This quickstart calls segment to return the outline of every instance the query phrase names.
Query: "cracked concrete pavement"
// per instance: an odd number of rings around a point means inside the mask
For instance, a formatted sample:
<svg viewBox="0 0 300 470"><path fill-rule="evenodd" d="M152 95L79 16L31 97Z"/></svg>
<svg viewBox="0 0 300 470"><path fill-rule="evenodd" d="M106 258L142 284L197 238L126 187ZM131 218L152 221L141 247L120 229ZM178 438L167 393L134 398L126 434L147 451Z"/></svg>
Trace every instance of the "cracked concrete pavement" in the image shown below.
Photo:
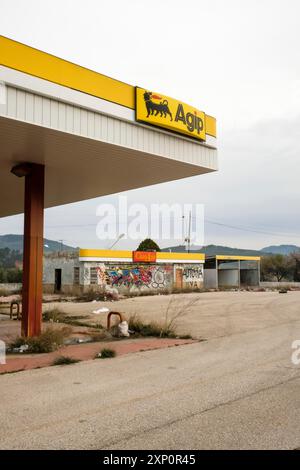
<svg viewBox="0 0 300 470"><path fill-rule="evenodd" d="M236 305L231 299L224 310L219 309L220 322L227 327L227 333L200 343L163 350L142 352L104 361L91 361L64 367L54 367L0 376L1 395L0 412L1 435L0 449L202 449L295 449L300 447L300 366L291 364L292 342L300 337L300 292L293 292L284 296L274 293L265 304L272 302L272 311L265 307L260 293L235 293ZM255 330L250 319L254 301L256 305L256 321L262 320ZM205 319L199 314L199 333ZM251 298L247 311L247 298ZM218 323L217 311L214 322ZM232 311L228 306L232 301ZM243 309L236 306L243 304Z"/></svg>

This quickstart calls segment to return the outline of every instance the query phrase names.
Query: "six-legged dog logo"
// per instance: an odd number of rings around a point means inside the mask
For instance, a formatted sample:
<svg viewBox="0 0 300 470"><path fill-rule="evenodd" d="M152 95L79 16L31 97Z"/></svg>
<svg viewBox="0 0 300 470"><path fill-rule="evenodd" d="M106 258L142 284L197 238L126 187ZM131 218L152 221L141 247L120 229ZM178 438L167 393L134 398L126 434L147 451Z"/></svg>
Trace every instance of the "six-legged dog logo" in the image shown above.
<svg viewBox="0 0 300 470"><path fill-rule="evenodd" d="M162 100L162 98L158 96L152 94L152 92L147 92L147 90L144 94L144 98L147 110L147 117L148 119L150 115L158 116L159 113L161 117L165 117L166 118L169 114L171 122L173 120L172 115L172 114L169 109L169 105L167 100L163 100L158 103L152 100Z"/></svg>

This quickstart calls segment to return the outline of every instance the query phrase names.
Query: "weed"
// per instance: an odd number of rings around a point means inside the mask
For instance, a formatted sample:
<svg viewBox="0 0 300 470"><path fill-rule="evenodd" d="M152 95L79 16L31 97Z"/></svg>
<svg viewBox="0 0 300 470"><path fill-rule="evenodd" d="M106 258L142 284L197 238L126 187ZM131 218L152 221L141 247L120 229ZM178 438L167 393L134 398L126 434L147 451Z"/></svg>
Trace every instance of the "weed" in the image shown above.
<svg viewBox="0 0 300 470"><path fill-rule="evenodd" d="M96 354L96 358L105 359L109 358L113 358L116 357L116 351L108 348L104 348L104 350L103 348L97 356Z"/></svg>
<svg viewBox="0 0 300 470"><path fill-rule="evenodd" d="M76 364L74 363L82 362L78 359L72 358L73 357L63 356L59 356L53 361L52 366L67 365Z"/></svg>
<svg viewBox="0 0 300 470"><path fill-rule="evenodd" d="M130 317L128 322L129 324L129 330L131 330L142 336L151 336L165 338L175 338L179 336L176 333L177 323L178 319L187 314L191 307L193 307L199 300L199 298L190 299L186 302L182 303L177 297L172 296L169 301L165 314L165 318L163 322L160 323L156 322L145 323L135 314ZM184 339L191 339L190 335L185 335Z"/></svg>
<svg viewBox="0 0 300 470"><path fill-rule="evenodd" d="M54 329L49 327L43 332L38 336L30 338L19 337L10 344L10 348L12 349L21 347L23 345L28 345L27 353L35 353L33 354L46 353L51 352L57 350L63 343L65 338L69 336L72 331L69 327L65 327L61 329Z"/></svg>
<svg viewBox="0 0 300 470"><path fill-rule="evenodd" d="M79 296L76 299L77 302L91 302L96 300L97 301L111 301L111 300L115 301L119 300L119 296L117 292L110 291L106 291L98 292L100 291L95 291L91 289L91 290L88 291L83 293Z"/></svg>
<svg viewBox="0 0 300 470"><path fill-rule="evenodd" d="M65 316L64 312L57 308L52 308L54 309L47 310L47 311L43 313L43 321L48 322L59 322L61 323Z"/></svg>
<svg viewBox="0 0 300 470"><path fill-rule="evenodd" d="M134 315L129 318L129 329L142 336L147 337L151 336L152 337L176 337L175 332L170 330L165 329L164 324L160 324L156 322L145 323L136 315Z"/></svg>

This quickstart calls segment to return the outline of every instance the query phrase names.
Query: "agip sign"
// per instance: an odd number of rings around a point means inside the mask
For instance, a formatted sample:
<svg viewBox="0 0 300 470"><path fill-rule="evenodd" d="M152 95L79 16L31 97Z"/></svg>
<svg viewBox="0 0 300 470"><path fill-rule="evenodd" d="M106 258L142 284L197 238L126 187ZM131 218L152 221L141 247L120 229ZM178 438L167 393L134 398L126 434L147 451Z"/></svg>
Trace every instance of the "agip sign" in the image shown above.
<svg viewBox="0 0 300 470"><path fill-rule="evenodd" d="M205 113L175 99L137 87L136 90L136 120L181 133L198 139L204 141L206 140Z"/></svg>
<svg viewBox="0 0 300 470"><path fill-rule="evenodd" d="M143 262L152 263L156 263L157 259L157 255L156 252L144 252L134 251L133 254L132 258L134 263L139 263Z"/></svg>

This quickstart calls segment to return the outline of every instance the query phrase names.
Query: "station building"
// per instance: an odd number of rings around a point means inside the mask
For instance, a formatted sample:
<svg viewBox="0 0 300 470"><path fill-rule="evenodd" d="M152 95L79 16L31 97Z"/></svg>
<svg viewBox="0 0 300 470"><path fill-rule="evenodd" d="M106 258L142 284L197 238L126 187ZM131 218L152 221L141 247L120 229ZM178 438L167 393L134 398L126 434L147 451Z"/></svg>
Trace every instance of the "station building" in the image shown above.
<svg viewBox="0 0 300 470"><path fill-rule="evenodd" d="M122 294L131 295L138 295L142 293L156 293L177 292L202 289L204 281L203 275L205 256L199 253L137 252L118 250L95 250L81 249L79 253L63 254L50 254L44 257L44 272L43 276L44 292L49 293L60 293L76 295L90 291L104 292L112 288Z"/></svg>
<svg viewBox="0 0 300 470"><path fill-rule="evenodd" d="M43 287L45 293L62 293L72 295L79 295L90 291L103 292L112 288L125 295L139 295L145 293L164 293L198 291L205 289L218 289L235 288L258 287L260 283L260 257L219 255L208 257L200 253L137 252L114 250L80 249L78 253L62 253L48 254L44 259Z"/></svg>

